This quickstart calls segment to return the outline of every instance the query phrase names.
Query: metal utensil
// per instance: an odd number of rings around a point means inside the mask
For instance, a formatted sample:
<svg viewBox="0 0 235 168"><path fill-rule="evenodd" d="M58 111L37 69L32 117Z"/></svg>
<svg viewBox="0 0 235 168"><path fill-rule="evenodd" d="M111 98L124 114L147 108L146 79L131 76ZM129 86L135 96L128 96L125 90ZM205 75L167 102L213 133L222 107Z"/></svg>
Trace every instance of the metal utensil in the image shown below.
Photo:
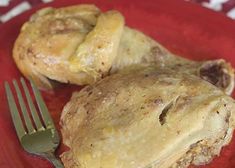
<svg viewBox="0 0 235 168"><path fill-rule="evenodd" d="M61 161L55 157L54 153L60 142L60 138L55 126L41 95L34 82L31 80L31 87L32 85L34 95L41 115L41 120L29 92L28 88L23 78L20 79L27 101L28 106L30 110L30 114L29 114L24 100L18 84L16 80L13 80L13 84L16 91L21 110L22 114L22 119L17 106L14 97L8 82L5 82L5 88L7 96L8 102L9 107L14 125L20 142L25 151L45 158L51 162L56 168L63 168ZM31 114L32 120L30 117Z"/></svg>

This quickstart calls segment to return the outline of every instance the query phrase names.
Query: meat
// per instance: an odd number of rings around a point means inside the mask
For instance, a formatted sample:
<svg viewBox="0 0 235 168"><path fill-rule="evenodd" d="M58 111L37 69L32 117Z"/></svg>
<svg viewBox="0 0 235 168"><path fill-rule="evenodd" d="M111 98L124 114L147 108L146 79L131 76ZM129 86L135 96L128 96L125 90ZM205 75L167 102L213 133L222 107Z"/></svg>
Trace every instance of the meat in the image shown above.
<svg viewBox="0 0 235 168"><path fill-rule="evenodd" d="M184 59L171 53L157 42L144 34L136 30L125 26L124 18L120 12L116 11L110 11L102 13L98 8L93 5L79 5L56 9L52 8L46 8L39 11L31 17L31 19L23 25L21 32L14 45L13 56L16 63L21 72L27 77L34 79L38 86L45 88L52 88L51 80L56 81L81 85L91 84L110 74L115 73L125 67L133 65L144 64L159 66L163 67L168 66L171 68L175 68L192 73L210 82L221 89L227 94L231 94L234 84L234 73L232 67L228 63L223 60L215 60L208 63L216 66L209 66L207 62L196 62ZM218 71L215 77L211 75L210 70L218 66Z"/></svg>
<svg viewBox="0 0 235 168"><path fill-rule="evenodd" d="M21 32L14 45L13 56L18 67L25 76L34 80L38 86L45 88L50 88L52 87L49 79L66 83L80 84L81 85L91 83L107 73L107 69L109 69L116 52L124 22L122 15L116 11L110 11L105 13L101 13L98 8L92 5L80 5L78 6L67 7L59 9L47 8L39 11L31 17L31 19L23 25Z"/></svg>
<svg viewBox="0 0 235 168"><path fill-rule="evenodd" d="M150 167L157 168L179 167L183 168L191 164L199 165L208 163L214 156L219 154L222 147L230 142L234 126L235 101L219 89L195 75L186 72L173 70L169 67L143 66L131 66L122 70L91 85L86 87L79 92L75 92L72 97L63 110L61 118L63 141L70 149L61 156L66 168L83 168L87 167L98 168L132 168L141 167L146 168Z"/></svg>

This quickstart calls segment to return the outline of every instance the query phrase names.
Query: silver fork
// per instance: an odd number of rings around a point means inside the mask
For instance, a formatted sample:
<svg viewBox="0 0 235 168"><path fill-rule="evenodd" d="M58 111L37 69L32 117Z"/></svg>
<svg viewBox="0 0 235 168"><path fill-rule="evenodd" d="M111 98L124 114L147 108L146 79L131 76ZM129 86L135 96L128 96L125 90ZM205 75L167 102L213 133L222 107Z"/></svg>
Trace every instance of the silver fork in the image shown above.
<svg viewBox="0 0 235 168"><path fill-rule="evenodd" d="M15 129L22 147L28 152L45 158L51 162L56 168L63 168L61 161L55 157L54 153L60 142L60 138L52 119L44 102L41 95L34 82L31 79L31 85L33 89L34 95L39 109L43 122L41 121L36 109L34 105L27 86L24 79L22 77L20 80L25 94L30 111L32 117L32 121L29 114L27 108L16 80L13 80L13 84L16 91L21 110L23 118L23 121L21 118L18 110L16 104L13 94L8 83L9 82L5 82L5 86L8 102L8 103Z"/></svg>

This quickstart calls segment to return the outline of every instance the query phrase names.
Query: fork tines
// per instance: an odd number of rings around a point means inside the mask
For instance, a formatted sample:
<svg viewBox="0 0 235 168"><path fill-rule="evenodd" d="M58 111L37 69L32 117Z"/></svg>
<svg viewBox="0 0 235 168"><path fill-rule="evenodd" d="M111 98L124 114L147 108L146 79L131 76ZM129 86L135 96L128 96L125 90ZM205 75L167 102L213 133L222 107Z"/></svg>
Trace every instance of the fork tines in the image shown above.
<svg viewBox="0 0 235 168"><path fill-rule="evenodd" d="M27 129L27 130L24 129L24 125L22 120L18 109L12 92L8 82L5 82L5 87L7 95L8 102L11 114L16 131L19 138L23 137L26 134L31 134L35 132L36 131L44 130L46 128L54 128L54 125L47 108L44 101L43 100L41 95L35 84L32 80L30 80L34 95L40 112L42 117L43 123L42 123L35 107L29 91L25 81L22 77L19 82L22 84L23 88L27 101L28 106L33 120L33 123L28 112L26 104L24 100L18 84L16 80L13 80L13 84L16 91L20 107L25 125ZM34 121L34 126L33 124Z"/></svg>

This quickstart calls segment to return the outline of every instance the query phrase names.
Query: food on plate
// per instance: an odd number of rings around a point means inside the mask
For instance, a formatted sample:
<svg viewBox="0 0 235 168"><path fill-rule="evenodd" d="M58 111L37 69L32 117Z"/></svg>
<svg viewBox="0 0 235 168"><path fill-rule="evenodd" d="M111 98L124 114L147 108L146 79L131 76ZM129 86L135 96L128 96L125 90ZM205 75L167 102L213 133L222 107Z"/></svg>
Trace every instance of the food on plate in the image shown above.
<svg viewBox="0 0 235 168"><path fill-rule="evenodd" d="M139 167L144 168L159 168L178 167L182 168L192 165L201 165L210 162L214 156L219 155L221 148L230 142L234 128L235 101L218 88L196 76L183 71L177 71L173 68L141 65L143 66L131 66L101 80L74 93L71 99L64 108L61 118L62 134L64 142L70 149L62 155L62 160L66 168L135 168Z"/></svg>
<svg viewBox="0 0 235 168"><path fill-rule="evenodd" d="M13 55L15 61L18 67L25 77L34 79L37 85L44 88L52 88L51 81L56 81L81 85L91 84L108 75L114 73L123 68L135 64L152 64L163 67L169 66L170 67L187 70L190 75L192 73L210 82L223 90L225 93L230 94L234 86L234 73L229 63L223 60L219 60L200 62L191 61L177 56L171 53L157 42L139 31L125 26L124 18L120 12L112 10L113 11L101 12L95 5L77 5L58 9L52 8L47 8L40 10L31 17L29 21L24 24L14 46Z"/></svg>
<svg viewBox="0 0 235 168"><path fill-rule="evenodd" d="M120 12L113 10L102 12L95 5L78 5L62 8L45 8L35 13L23 26L14 46L13 55L15 62L23 75L34 80L39 87L52 88L52 81L82 85L90 84L79 92L75 92L63 111L61 118L63 141L70 149L62 154L62 159L66 168L134 168L138 167L145 168L154 167L158 168L177 167L186 167L190 165L199 165L209 163L215 155L219 155L221 148L230 142L234 128L235 101L227 95L232 93L234 86L234 71L230 64L222 59L197 62L189 60L173 54L156 41L139 31L125 26L125 20Z"/></svg>

